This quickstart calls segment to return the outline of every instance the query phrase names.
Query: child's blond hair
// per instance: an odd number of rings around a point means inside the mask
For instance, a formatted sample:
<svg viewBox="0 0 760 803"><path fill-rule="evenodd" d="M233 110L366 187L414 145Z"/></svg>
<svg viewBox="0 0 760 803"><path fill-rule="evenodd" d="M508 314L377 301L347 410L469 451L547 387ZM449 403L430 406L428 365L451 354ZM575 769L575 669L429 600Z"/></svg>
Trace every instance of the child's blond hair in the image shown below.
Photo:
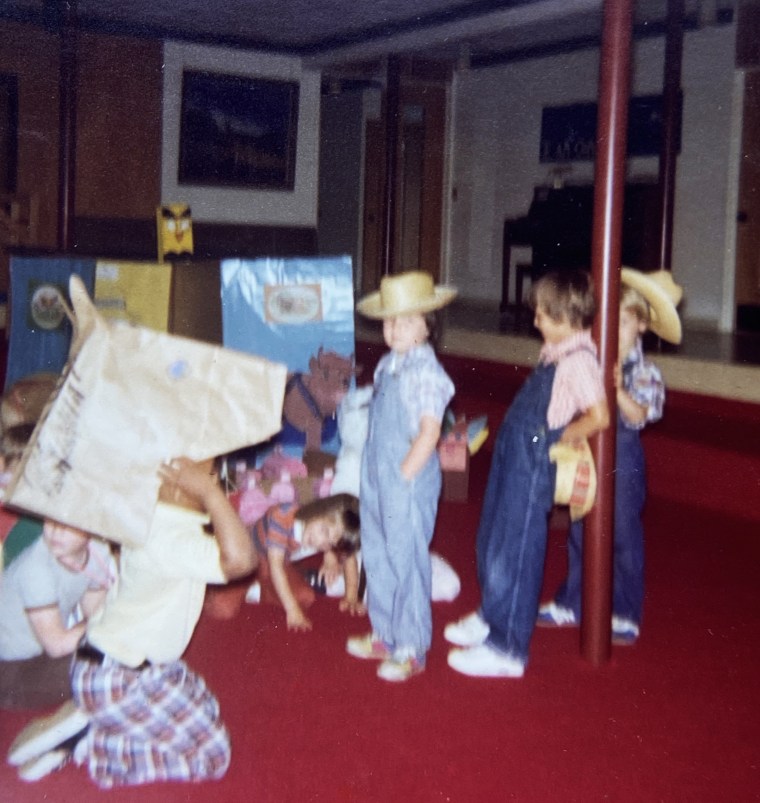
<svg viewBox="0 0 760 803"><path fill-rule="evenodd" d="M639 291L627 285L623 285L621 289L620 304L620 308L628 311L635 315L639 321L645 324L648 329L650 321L650 308L648 303Z"/></svg>
<svg viewBox="0 0 760 803"><path fill-rule="evenodd" d="M552 271L541 277L531 288L531 305L534 310L539 308L555 322L560 322L563 318L567 319L573 329L585 329L591 326L596 310L596 305L590 272L583 270Z"/></svg>

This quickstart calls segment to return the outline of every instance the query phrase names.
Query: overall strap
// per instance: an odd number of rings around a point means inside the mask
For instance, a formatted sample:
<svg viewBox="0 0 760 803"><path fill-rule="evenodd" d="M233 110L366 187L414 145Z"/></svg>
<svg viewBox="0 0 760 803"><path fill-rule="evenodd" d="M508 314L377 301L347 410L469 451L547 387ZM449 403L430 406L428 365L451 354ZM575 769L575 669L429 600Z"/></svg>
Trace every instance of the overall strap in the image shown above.
<svg viewBox="0 0 760 803"><path fill-rule="evenodd" d="M292 375L286 382L286 394L293 389L297 389L303 398L312 414L319 419L323 417L315 399L306 386L303 381L303 376L300 372Z"/></svg>

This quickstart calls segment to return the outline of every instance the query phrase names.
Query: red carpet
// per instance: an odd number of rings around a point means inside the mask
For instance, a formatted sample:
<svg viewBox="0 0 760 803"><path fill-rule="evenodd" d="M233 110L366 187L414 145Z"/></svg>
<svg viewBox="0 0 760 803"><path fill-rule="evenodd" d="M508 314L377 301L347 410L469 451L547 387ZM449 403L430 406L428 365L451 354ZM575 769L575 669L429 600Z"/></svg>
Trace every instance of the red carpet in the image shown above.
<svg viewBox="0 0 760 803"><path fill-rule="evenodd" d="M233 741L233 764L223 781L198 785L156 785L107 793L112 801L326 801L649 801L746 801L760 798L758 747L760 743L760 595L756 569L760 561L760 538L757 484L760 463L757 408L724 406L694 412L688 399L675 399L670 430L665 422L648 434L646 447L653 477L646 515L648 574L642 638L634 648L613 647L612 661L597 669L580 658L577 630L536 630L526 678L514 681L470 680L447 669L443 625L477 605L473 541L490 454L485 450L473 459L469 503L442 503L434 548L453 563L464 583L458 600L434 605L435 639L425 674L397 687L374 678L375 665L350 658L344 651L346 636L366 630L368 623L338 614L336 601L319 599L311 610L313 633L288 634L280 610L246 605L228 622L202 617L187 657L218 695ZM0 801L90 802L104 798L82 770L69 766L35 784L23 784L4 763L0 768ZM511 391L504 378L500 395L470 381L462 397L470 411L500 414ZM553 531L547 564L546 593L552 593L564 570L563 533ZM0 749L4 753L28 716L3 713L0 719ZM704 468L679 479L693 459L719 460L718 472ZM702 438L701 415L725 428L720 438ZM492 434L499 420L491 417Z"/></svg>

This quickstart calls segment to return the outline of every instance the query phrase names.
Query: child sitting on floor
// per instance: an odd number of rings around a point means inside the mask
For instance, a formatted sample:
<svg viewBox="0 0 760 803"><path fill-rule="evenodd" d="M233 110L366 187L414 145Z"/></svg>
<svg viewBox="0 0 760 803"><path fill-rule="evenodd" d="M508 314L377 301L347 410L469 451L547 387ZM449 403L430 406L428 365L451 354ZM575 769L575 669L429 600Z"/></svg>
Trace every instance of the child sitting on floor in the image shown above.
<svg viewBox="0 0 760 803"><path fill-rule="evenodd" d="M610 418L595 344L589 330L596 309L590 275L582 270L544 275L533 288L534 324L544 338L538 364L515 397L500 428L496 442L477 535L477 566L481 595L480 609L445 627L445 638L460 648L449 651L448 663L455 671L474 677L523 677L537 613L543 574L548 528L547 519L553 505L556 474L548 450L556 441L572 445L607 427Z"/></svg>
<svg viewBox="0 0 760 803"><path fill-rule="evenodd" d="M0 577L0 709L42 708L70 699L69 665L71 655L84 634L87 620L102 604L113 577L113 565L108 545L81 530L46 519L42 527L42 535L20 553ZM78 611L83 619L73 623Z"/></svg>
<svg viewBox="0 0 760 803"><path fill-rule="evenodd" d="M643 354L642 337L650 327L660 338L678 344L681 339L681 326L676 307L682 296L669 271L646 273L623 267L619 320L618 363L614 369L618 412L615 469L612 629L612 643L625 646L634 644L639 636L644 594L644 534L641 516L646 496L646 471L640 432L647 424L658 421L662 416L665 397L665 389L660 370ZM554 597L539 608L537 624L544 627L571 627L579 625L581 616L583 521L572 522L568 543L568 575Z"/></svg>
<svg viewBox="0 0 760 803"><path fill-rule="evenodd" d="M285 610L288 630L309 631L313 625L302 610L311 606L316 593L292 564L320 552L325 554L320 574L329 586L342 569L345 581L345 593L340 602L340 609L354 615L363 615L367 610L359 598L359 572L355 553L359 545L359 525L358 500L353 495L342 493L309 502L299 507L294 503L283 503L272 507L252 527L252 538L259 555L259 566L257 579L249 589L246 599L250 602L280 603Z"/></svg>

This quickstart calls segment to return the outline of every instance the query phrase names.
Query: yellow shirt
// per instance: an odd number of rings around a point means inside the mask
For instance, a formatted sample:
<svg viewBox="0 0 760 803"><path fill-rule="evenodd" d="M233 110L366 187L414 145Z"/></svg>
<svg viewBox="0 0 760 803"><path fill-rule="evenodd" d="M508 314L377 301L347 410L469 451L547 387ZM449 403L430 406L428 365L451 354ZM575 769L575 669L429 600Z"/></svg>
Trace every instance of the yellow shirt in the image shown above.
<svg viewBox="0 0 760 803"><path fill-rule="evenodd" d="M99 650L125 665L135 667L147 660L153 663L163 663L178 659L184 652L191 637L202 609L206 583L226 583L220 563L220 555L216 540L202 529L210 521L206 514L159 502L156 508L147 542L141 547L121 546L119 580L111 590L101 611L89 621L86 640Z"/></svg>

